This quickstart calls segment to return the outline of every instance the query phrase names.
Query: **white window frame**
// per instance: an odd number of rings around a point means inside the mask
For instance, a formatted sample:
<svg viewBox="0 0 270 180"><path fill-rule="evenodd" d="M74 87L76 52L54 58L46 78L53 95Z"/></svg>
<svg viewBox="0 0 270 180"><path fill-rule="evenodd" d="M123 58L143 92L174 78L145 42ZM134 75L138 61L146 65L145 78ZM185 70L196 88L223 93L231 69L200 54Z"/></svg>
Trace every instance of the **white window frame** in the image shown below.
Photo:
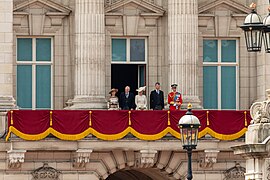
<svg viewBox="0 0 270 180"><path fill-rule="evenodd" d="M213 66L217 67L217 76L218 96L218 110L221 110L221 88L221 67L224 66L236 67L236 110L239 110L239 39L235 38L203 38L203 40L217 40L218 52L218 58L217 62L203 62L203 66ZM236 42L236 62L221 62L221 55L222 43L221 45L222 40L235 40Z"/></svg>
<svg viewBox="0 0 270 180"><path fill-rule="evenodd" d="M111 46L110 50L111 54L110 59L111 57L111 63L114 64L147 64L148 58L147 59L148 55L148 44L147 37L121 37L113 36L115 37L111 37ZM144 39L145 41L145 61L130 61L130 41L134 39ZM126 41L126 61L113 61L112 58L112 40L115 39L125 39Z"/></svg>
<svg viewBox="0 0 270 180"><path fill-rule="evenodd" d="M16 74L17 72L17 65L32 65L32 109L31 107L32 110L41 109L45 109L43 108L36 108L36 66L39 65L50 65L51 67L51 108L49 109L53 109L53 103L54 105L53 99L54 95L53 86L53 69L54 55L53 57L54 51L53 38L51 37L42 37L34 36L36 37L30 36L20 36L16 38ZM51 39L51 61L37 61L36 58L36 39L40 39L42 38L47 39ZM18 45L17 43L18 41L17 40L23 38L33 39L32 40L32 61L18 61L18 60L17 53L18 55L17 49ZM18 97L17 90L17 85L16 88L16 97ZM17 79L16 77L16 85L18 84ZM30 108L20 108L23 109L28 109Z"/></svg>

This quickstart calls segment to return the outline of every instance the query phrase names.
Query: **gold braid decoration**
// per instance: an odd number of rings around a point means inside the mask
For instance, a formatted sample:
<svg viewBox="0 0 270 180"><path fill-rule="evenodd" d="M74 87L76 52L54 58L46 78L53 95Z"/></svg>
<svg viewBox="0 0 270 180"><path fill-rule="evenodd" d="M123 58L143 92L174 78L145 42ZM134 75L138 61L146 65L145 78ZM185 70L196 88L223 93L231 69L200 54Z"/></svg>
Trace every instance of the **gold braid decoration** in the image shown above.
<svg viewBox="0 0 270 180"><path fill-rule="evenodd" d="M170 111L167 111L168 115L168 126L170 126L171 125L170 120Z"/></svg>
<svg viewBox="0 0 270 180"><path fill-rule="evenodd" d="M52 126L52 113L54 112L50 111L50 126Z"/></svg>
<svg viewBox="0 0 270 180"><path fill-rule="evenodd" d="M132 111L128 111L128 113L129 117L128 115L129 122L129 126L131 126L131 114L130 116L131 112Z"/></svg>
<svg viewBox="0 0 270 180"><path fill-rule="evenodd" d="M91 123L92 119L92 111L89 111L89 126L92 126L92 121Z"/></svg>
<svg viewBox="0 0 270 180"><path fill-rule="evenodd" d="M11 115L11 122L10 122L12 126L13 124L13 111L10 111Z"/></svg>
<svg viewBox="0 0 270 180"><path fill-rule="evenodd" d="M247 118L246 115L247 117L247 112L245 110L244 112L245 124L245 128L247 125Z"/></svg>
<svg viewBox="0 0 270 180"><path fill-rule="evenodd" d="M209 119L209 111L205 112L207 113L207 126L211 125L210 124Z"/></svg>

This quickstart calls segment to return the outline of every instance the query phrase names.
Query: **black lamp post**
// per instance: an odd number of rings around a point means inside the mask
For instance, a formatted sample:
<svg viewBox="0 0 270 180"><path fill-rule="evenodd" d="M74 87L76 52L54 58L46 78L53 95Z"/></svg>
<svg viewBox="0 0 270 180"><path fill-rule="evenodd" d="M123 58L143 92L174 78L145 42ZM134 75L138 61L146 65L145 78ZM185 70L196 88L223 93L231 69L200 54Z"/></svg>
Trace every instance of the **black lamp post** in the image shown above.
<svg viewBox="0 0 270 180"><path fill-rule="evenodd" d="M183 149L185 149L187 150L188 158L188 173L187 178L188 180L192 180L193 176L192 175L192 167L191 162L192 162L191 158L192 154L192 149L196 149L196 148L198 141L198 131L201 125L199 119L195 116L194 116L192 112L191 113L192 108L191 104L189 104L187 113L179 120L179 124L178 125L180 129L181 138L182 142Z"/></svg>
<svg viewBox="0 0 270 180"><path fill-rule="evenodd" d="M252 10L250 14L246 16L244 23L241 27L244 30L246 43L247 51L250 52L256 52L261 51L262 41L263 39L264 41L265 51L266 53L270 53L270 14L263 19L263 22L261 16L257 14L256 10L256 5L257 4L253 3L249 6ZM270 0L269 0L269 4L270 4ZM268 9L269 11L270 13L270 9Z"/></svg>

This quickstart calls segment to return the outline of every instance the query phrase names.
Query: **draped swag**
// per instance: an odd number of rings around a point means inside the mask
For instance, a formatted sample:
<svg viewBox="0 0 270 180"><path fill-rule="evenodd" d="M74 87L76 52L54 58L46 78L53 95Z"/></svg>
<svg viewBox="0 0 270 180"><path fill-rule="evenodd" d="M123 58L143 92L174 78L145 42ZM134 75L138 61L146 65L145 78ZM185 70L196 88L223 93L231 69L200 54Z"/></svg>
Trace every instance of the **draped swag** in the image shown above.
<svg viewBox="0 0 270 180"><path fill-rule="evenodd" d="M163 138L166 134L170 134L176 138L180 138L179 129L177 125L180 118L184 115L186 111L117 111L95 110L91 111L83 110L14 110L8 112L8 133L6 137L7 141L12 133L21 138L27 140L40 140L47 137L49 133L62 140L79 140L91 134L102 140L118 140L130 133L139 139L144 140L157 140ZM213 137L222 140L234 140L244 135L251 120L251 118L248 111L222 110L193 110L194 115L198 117L201 123L201 127L199 131L199 139L209 133Z"/></svg>

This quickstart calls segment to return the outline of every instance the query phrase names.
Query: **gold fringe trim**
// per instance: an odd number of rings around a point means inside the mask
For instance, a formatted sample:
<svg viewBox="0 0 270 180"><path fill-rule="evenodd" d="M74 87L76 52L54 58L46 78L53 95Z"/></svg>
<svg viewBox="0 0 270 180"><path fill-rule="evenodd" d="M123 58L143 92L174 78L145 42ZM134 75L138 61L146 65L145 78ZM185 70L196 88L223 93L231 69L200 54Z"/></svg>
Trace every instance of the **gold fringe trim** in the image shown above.
<svg viewBox="0 0 270 180"><path fill-rule="evenodd" d="M10 121L11 125L13 125L14 121L13 123L13 111L10 111L11 115L11 123Z"/></svg>
<svg viewBox="0 0 270 180"><path fill-rule="evenodd" d="M207 119L207 126L211 125L210 124L209 119L209 111L206 111Z"/></svg>
<svg viewBox="0 0 270 180"><path fill-rule="evenodd" d="M244 111L244 115L245 123L245 127L247 127L247 113L248 112Z"/></svg>
<svg viewBox="0 0 270 180"><path fill-rule="evenodd" d="M131 126L131 111L128 111L128 114L129 126Z"/></svg>
<svg viewBox="0 0 270 180"><path fill-rule="evenodd" d="M127 128L123 131L117 134L103 134L98 132L92 128L89 128L83 132L79 134L73 134L75 135L67 134L63 134L57 131L50 127L44 132L39 134L33 135L25 134L21 132L12 126L10 126L9 129L8 133L6 137L7 142L10 137L11 133L13 133L17 136L25 140L40 140L46 138L49 134L53 134L56 137L62 140L67 140L71 141L83 139L84 138L90 134L92 134L98 138L102 140L118 140L123 138L129 133L133 134L133 135L139 139L144 140L156 140L160 139L165 136L169 133L175 137L179 139L181 138L181 134L170 127L168 127L159 133L152 135L150 135L142 134L130 127ZM239 138L244 135L248 128L244 128L240 131L234 134L227 135L223 134L220 134L207 127L203 131L199 132L198 137L199 139L207 134L208 134L217 139L222 140L234 140Z"/></svg>
<svg viewBox="0 0 270 180"><path fill-rule="evenodd" d="M50 111L50 126L52 126L52 113L54 112Z"/></svg>
<svg viewBox="0 0 270 180"><path fill-rule="evenodd" d="M92 111L89 111L89 125L91 128L92 124Z"/></svg>
<svg viewBox="0 0 270 180"><path fill-rule="evenodd" d="M170 126L171 125L170 120L170 111L167 111L168 115L168 126Z"/></svg>

